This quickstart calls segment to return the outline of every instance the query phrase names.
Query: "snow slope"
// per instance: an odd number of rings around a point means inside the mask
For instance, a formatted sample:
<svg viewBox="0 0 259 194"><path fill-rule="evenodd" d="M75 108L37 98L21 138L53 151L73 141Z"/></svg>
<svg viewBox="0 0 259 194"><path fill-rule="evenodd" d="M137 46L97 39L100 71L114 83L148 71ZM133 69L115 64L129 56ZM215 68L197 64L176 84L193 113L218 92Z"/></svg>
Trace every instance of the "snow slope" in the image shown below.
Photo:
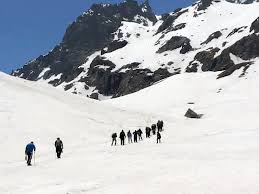
<svg viewBox="0 0 259 194"><path fill-rule="evenodd" d="M246 193L253 194L259 193L259 153L259 122L258 118L259 106L258 77L259 63L251 67L244 80L239 78L240 72L236 72L234 76L216 80L216 73L186 74L181 74L167 79L153 86L136 93L116 99L99 102L63 92L40 83L29 82L0 73L0 151L3 155L0 159L0 194L71 194L96 193L115 194L120 193L131 194L140 193L154 194L161 193L198 194L202 193L211 194L242 194ZM162 145L155 144L155 137L133 145L110 147L110 136L113 131L132 130L152 124L159 119L163 119L165 123L165 130L162 134ZM37 146L36 165L31 167L26 167L24 159L24 146L33 139ZM59 135L64 142L64 154L61 160L56 160L53 142ZM202 120L190 120L183 117L188 106L205 115ZM195 105L186 104L191 102Z"/></svg>
<svg viewBox="0 0 259 194"><path fill-rule="evenodd" d="M132 113L110 107L92 100L88 100L56 90L51 87L10 77L1 73L0 76L0 88L1 92L0 101L0 152L4 155L0 159L1 182L0 187L0 193L68 193L70 189L77 188L81 183L87 187L82 189L94 188L99 182L100 175L94 173L95 170L103 165L102 161L111 155L112 150L108 147L112 130L118 130L124 127L124 125L136 128L140 124L145 123L145 116L141 114ZM24 145L32 140L35 142L37 147L36 168L28 169L24 164ZM55 160L55 156L53 147L55 139L59 136L62 138L65 144L65 158L63 162ZM76 169L77 165L82 167ZM127 121L125 124L120 121ZM97 164L99 159L100 164ZM72 184L71 188L68 187Z"/></svg>
<svg viewBox="0 0 259 194"><path fill-rule="evenodd" d="M198 52L218 47L221 50L218 52L218 56L223 49L230 46L243 37L250 34L249 29L252 22L258 18L259 3L249 4L247 5L230 3L223 0L218 3L214 3L205 11L197 12L197 6L192 6L185 8L186 12L177 18L174 23L174 26L185 23L187 25L183 28L175 31L170 31L163 36L163 33L156 34L157 30L161 24L161 20L157 22L154 26L151 25L146 27L141 25L130 22L123 22L122 27L118 30L124 34L133 34L129 38L125 37L121 38L126 40L130 43L123 48L113 52L103 55L109 60L116 64L116 69L112 70L114 71L125 65L135 62L141 63L140 67L150 69L154 71L161 67L165 67L172 73L180 67L183 73ZM173 36L182 36L187 37L191 40L191 44L194 50L184 54L179 54L180 48L160 54L155 52L162 46ZM219 38L213 40L207 44L202 44L210 35L219 30L223 35ZM228 37L228 36L235 28L246 27L243 31ZM175 65L168 66L166 65L172 61ZM223 42L227 42L225 47L222 46ZM197 17L193 16L198 13ZM140 34L140 36L136 36L136 34Z"/></svg>

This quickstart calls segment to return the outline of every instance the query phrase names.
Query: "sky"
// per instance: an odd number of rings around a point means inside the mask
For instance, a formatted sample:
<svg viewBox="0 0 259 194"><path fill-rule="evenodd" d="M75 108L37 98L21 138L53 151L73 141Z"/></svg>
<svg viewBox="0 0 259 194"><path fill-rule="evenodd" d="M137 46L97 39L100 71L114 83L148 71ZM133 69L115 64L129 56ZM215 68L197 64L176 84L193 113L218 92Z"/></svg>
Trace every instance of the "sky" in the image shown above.
<svg viewBox="0 0 259 194"><path fill-rule="evenodd" d="M121 0L24 0L1 0L0 9L0 70L9 73L13 70L23 66L28 61L38 57L40 55L48 53L56 45L61 41L67 26L71 23L94 3L118 3L123 1ZM150 0L151 5L157 15L168 12L170 12L179 7L185 7L193 3L195 0Z"/></svg>

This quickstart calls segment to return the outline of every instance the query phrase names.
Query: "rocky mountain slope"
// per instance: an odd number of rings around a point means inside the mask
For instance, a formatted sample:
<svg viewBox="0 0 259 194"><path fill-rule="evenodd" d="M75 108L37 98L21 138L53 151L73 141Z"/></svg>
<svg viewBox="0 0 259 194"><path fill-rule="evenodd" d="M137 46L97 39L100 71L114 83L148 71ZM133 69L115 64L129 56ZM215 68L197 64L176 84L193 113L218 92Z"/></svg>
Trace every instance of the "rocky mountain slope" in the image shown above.
<svg viewBox="0 0 259 194"><path fill-rule="evenodd" d="M218 78L230 75L238 69L242 69L241 77L246 75L247 69L257 61L259 56L259 5L258 1L214 0L201 0L189 7L182 9L178 9L173 12L159 16L155 16L148 2L140 4L133 0L127 0L120 4L95 4L86 12L77 18L68 28L64 36L63 41L47 54L27 63L24 67L13 72L12 75L26 79L36 81L46 82L52 85L73 93L79 94L100 100L125 95L147 87L163 79L176 74L213 71L218 72Z"/></svg>

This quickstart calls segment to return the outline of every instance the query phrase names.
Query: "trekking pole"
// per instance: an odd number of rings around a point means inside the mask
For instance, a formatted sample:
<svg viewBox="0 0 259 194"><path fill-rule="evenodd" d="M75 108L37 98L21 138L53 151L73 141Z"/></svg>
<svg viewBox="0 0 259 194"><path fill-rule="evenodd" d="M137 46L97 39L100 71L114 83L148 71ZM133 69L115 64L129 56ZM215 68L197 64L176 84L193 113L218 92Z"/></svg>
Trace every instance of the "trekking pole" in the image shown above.
<svg viewBox="0 0 259 194"><path fill-rule="evenodd" d="M35 157L36 153L34 150L34 167L36 165L35 161Z"/></svg>

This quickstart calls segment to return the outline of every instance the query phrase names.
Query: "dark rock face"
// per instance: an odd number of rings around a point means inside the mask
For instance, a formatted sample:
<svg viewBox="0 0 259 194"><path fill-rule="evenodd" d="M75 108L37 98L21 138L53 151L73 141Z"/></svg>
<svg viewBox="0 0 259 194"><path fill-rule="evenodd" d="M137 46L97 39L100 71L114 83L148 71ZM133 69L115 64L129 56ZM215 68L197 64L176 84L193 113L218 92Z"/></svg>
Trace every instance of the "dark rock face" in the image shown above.
<svg viewBox="0 0 259 194"><path fill-rule="evenodd" d="M210 62L207 63L202 66L202 70L205 71L226 71L219 76L219 77L223 77L224 76L229 75L235 71L235 70L240 68L249 66L250 64L249 62L245 63L238 64L234 64L230 57L230 53L244 60L250 60L254 58L259 57L259 36L255 34L251 34L251 35L244 37L231 46L222 51L222 53L217 57Z"/></svg>
<svg viewBox="0 0 259 194"><path fill-rule="evenodd" d="M256 33L259 33L259 16L252 24L250 28L250 32L253 31Z"/></svg>
<svg viewBox="0 0 259 194"><path fill-rule="evenodd" d="M202 71L208 71L207 68L211 66L215 55L220 49L218 48L212 48L212 49L204 51L202 51L196 54L193 61L192 60L186 69L186 72L197 72L197 69L198 65L197 61L201 63L202 65Z"/></svg>
<svg viewBox="0 0 259 194"><path fill-rule="evenodd" d="M201 0L201 1L198 5L198 11L207 9L211 4L212 4L213 0Z"/></svg>
<svg viewBox="0 0 259 194"><path fill-rule="evenodd" d="M190 63L187 67L186 70L187 73L194 73L198 72L198 68L199 64L195 62Z"/></svg>
<svg viewBox="0 0 259 194"><path fill-rule="evenodd" d="M186 113L185 112L185 117L195 119L200 119L203 115L202 114L198 114L191 109L188 109Z"/></svg>
<svg viewBox="0 0 259 194"><path fill-rule="evenodd" d="M186 24L187 23L182 23L180 24L179 24L175 26L173 26L173 27L168 30L170 31L175 31L185 28Z"/></svg>
<svg viewBox="0 0 259 194"><path fill-rule="evenodd" d="M202 65L203 63L202 70L204 71L208 70L205 68L210 67L215 55L219 50L218 48L214 48L209 50L203 51L202 51L196 54L194 58L194 62L197 61L201 63ZM192 62L189 64L191 65L194 63Z"/></svg>
<svg viewBox="0 0 259 194"><path fill-rule="evenodd" d="M97 93L92 93L90 96L90 98L97 100L99 99L99 94Z"/></svg>
<svg viewBox="0 0 259 194"><path fill-rule="evenodd" d="M102 48L101 55L108 53L110 53L114 51L122 48L126 46L126 45L129 43L125 40L121 41L114 41L108 44L107 47L106 46L103 50Z"/></svg>
<svg viewBox="0 0 259 194"><path fill-rule="evenodd" d="M201 45L206 44L207 44L213 40L213 39L217 39L222 36L222 33L219 31L217 31L213 33L207 38L207 40L202 43L201 44Z"/></svg>
<svg viewBox="0 0 259 194"><path fill-rule="evenodd" d="M77 18L67 29L64 35L62 42L46 55L38 57L37 59L29 63L22 68L12 72L12 75L34 81L40 79L39 74L46 68L50 69L43 74L43 79L47 79L53 76L61 75L61 77L51 81L50 84L57 86L64 82L70 82L76 78L80 74L85 70L79 67L89 59L86 58L95 52L102 50L102 54L112 52L127 45L127 41L114 41L114 34L119 28L123 21L142 23L145 19L147 19L154 23L158 20L157 19L150 6L148 0L139 5L136 0L127 0L119 4L96 4L92 5L90 9L82 15ZM137 76L140 70L132 70L131 75L137 77L131 79L129 84L131 88L126 91L125 86L121 83L125 78L127 73L112 72L112 69L116 66L111 62L99 57L98 57L92 61L87 78L83 78L79 81L85 82L86 86L95 86L103 95L115 95L119 96L118 92L121 94L133 92L150 85L157 78L153 75L150 79L147 74L143 73ZM74 85L70 84L65 87L65 90L70 90ZM137 80L144 80L142 85L137 86ZM140 16L144 19L137 20L135 16ZM91 98L97 98L99 97L93 94ZM136 86L131 86L134 81Z"/></svg>
<svg viewBox="0 0 259 194"><path fill-rule="evenodd" d="M197 53L193 60L186 69L186 72L197 72L197 69L198 65L197 61L202 64L202 68L201 66L202 71L224 71L218 75L218 78L221 78L230 75L235 71L241 68L248 69L252 62L245 62L237 64L234 63L231 59L230 55L232 54L244 60L248 61L253 59L257 57L259 57L259 36L255 34L251 34L251 35L244 37L231 46L222 51L222 52L218 57L214 58L215 54L219 51L219 48L215 48Z"/></svg>
<svg viewBox="0 0 259 194"><path fill-rule="evenodd" d="M236 28L232 30L232 32L228 34L227 38L235 34L235 33L239 33L244 31L247 27L248 26L244 26L242 27Z"/></svg>
<svg viewBox="0 0 259 194"><path fill-rule="evenodd" d="M151 6L150 5L149 0L145 0L145 2L144 3L140 5L140 8L142 12L141 11L141 16L142 14L144 18L147 18L154 23L158 22L157 21L157 19L154 12L153 11ZM139 11L140 13L140 10Z"/></svg>
<svg viewBox="0 0 259 194"><path fill-rule="evenodd" d="M168 13L163 14L161 16L161 20L165 22L166 19L167 21L167 18L171 15Z"/></svg>
<svg viewBox="0 0 259 194"><path fill-rule="evenodd" d="M168 41L167 41L165 45L158 49L157 53L162 53L166 51L171 51L176 49L181 48L180 53L183 54L184 54L192 50L192 46L190 44L190 39L186 38L188 37L178 36L174 36Z"/></svg>
<svg viewBox="0 0 259 194"><path fill-rule="evenodd" d="M249 60L254 58L259 57L259 36L255 34L254 34L247 36L238 41L233 45L230 47L229 48L229 52L230 52L244 60Z"/></svg>
<svg viewBox="0 0 259 194"><path fill-rule="evenodd" d="M176 12L172 15L166 14L168 15L164 15L163 19L164 21L158 29L157 34L164 31L165 30L166 30L171 27L173 27L173 25L176 19L180 16L188 11L189 10L176 10Z"/></svg>
<svg viewBox="0 0 259 194"><path fill-rule="evenodd" d="M11 75L23 77L21 78L36 81L40 73L44 68L49 67L48 77L62 73L62 77L60 83L70 81L78 75L78 71L77 68L81 65L86 62L86 58L94 52L102 49L112 41L114 37L113 33L118 30L122 21L135 21L135 16L139 15L152 21L152 22L156 22L157 20L148 3L148 0L141 5L138 5L137 1L131 0L124 1L126 2L116 5L107 4L109 5L93 4L89 11L80 16L68 27L61 43L53 49L50 53L45 56L41 56L32 62L30 62L22 68L16 71ZM146 8L144 13L141 8Z"/></svg>
<svg viewBox="0 0 259 194"><path fill-rule="evenodd" d="M45 56L41 56L25 65L24 67L13 72L12 75L26 79L36 81L40 79L52 80L48 82L53 86L64 85L66 90L72 91L74 93L80 93L81 87L77 89L77 82L81 82L80 86L82 86L94 93L89 94L91 98L98 99L101 95L116 97L134 92L149 86L156 82L173 75L182 72L182 67L178 66L182 61L174 67L175 60L168 58L168 51L180 50L180 54L185 54L192 51L186 58L181 56L183 65L189 64L185 72L197 72L200 68L204 71L221 71L219 78L232 74L236 70L242 68L247 69L253 63L247 62L236 64L231 59L231 54L247 61L259 56L259 39L257 34L259 31L259 18L252 23L250 30L252 34L243 38L221 52L220 56L214 57L220 50L217 48L210 48L204 51L198 52L197 50L202 48L193 49L189 38L180 35L182 29L192 24L175 22L180 16L188 11L188 9L176 9L173 14L164 14L162 17L163 22L156 33L153 28L146 28L142 25L149 25L151 20L154 24L157 20L150 6L148 0L139 5L136 0L127 0L122 3L113 5L111 4L95 4L86 12L77 18L67 29L61 43ZM160 69L153 71L149 69L141 69L141 63L134 63L128 64L118 69L114 63L108 60L108 54L129 45L127 41L122 39L133 36L134 39L147 32L154 38L159 38L154 45L160 45L161 41L168 37L168 32L177 31L173 37L157 50L159 57L163 58L163 64L159 64ZM134 33L130 33L132 29L129 31L119 30L123 21L130 22L140 23L137 28L141 31ZM204 10L218 0L201 0L194 4L193 8ZM206 41L202 40L204 47L208 48L205 44L222 36L222 32L218 31L209 36ZM244 26L239 28L234 29L228 36L241 32L249 26ZM194 17L200 17L205 11L194 11ZM227 47L231 42L227 40L222 45ZM92 60L92 57L97 55L101 50L101 55ZM195 37L191 31L189 37ZM149 36L141 36L144 38L149 38ZM134 40L129 42L134 45ZM191 56L193 61L189 62ZM196 54L193 60L194 53Z"/></svg>
<svg viewBox="0 0 259 194"><path fill-rule="evenodd" d="M87 85L96 87L99 93L106 96L110 96L117 97L135 92L147 87L160 80L172 76L166 69L158 69L157 71L153 72L148 69L140 69L137 67L141 64L135 63L129 64L116 71L112 71L115 66L111 61L106 60L99 56L93 60L90 66L87 77L83 78L80 82L85 82Z"/></svg>
<svg viewBox="0 0 259 194"><path fill-rule="evenodd" d="M248 69L252 63L248 62L246 62L242 63L236 64L232 66L218 75L218 78L220 78L228 76L235 72L237 70L243 67L246 69Z"/></svg>

